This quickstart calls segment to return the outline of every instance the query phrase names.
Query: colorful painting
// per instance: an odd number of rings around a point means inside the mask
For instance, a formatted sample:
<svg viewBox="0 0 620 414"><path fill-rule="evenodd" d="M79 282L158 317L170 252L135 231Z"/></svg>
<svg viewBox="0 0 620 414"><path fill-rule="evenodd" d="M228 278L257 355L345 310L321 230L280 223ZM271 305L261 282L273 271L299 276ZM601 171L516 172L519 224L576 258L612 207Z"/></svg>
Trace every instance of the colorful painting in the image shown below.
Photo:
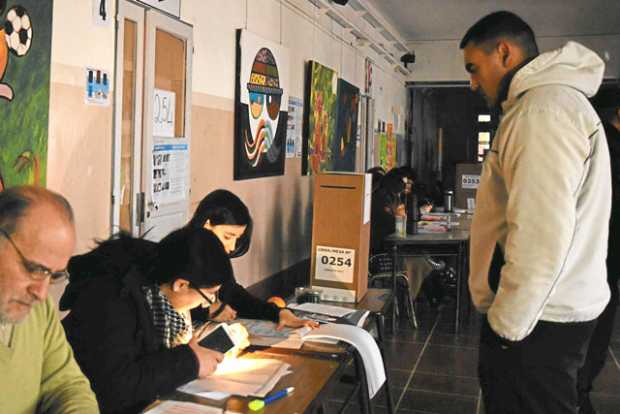
<svg viewBox="0 0 620 414"><path fill-rule="evenodd" d="M379 134L379 141L380 145L379 150L379 164L387 171L397 166L397 145L396 140L393 133L393 127L391 123L387 123L386 132Z"/></svg>
<svg viewBox="0 0 620 414"><path fill-rule="evenodd" d="M49 102L51 35L53 2L36 0L0 0L0 158L0 190L7 186L26 184L45 185L46 177Z"/></svg>
<svg viewBox="0 0 620 414"><path fill-rule="evenodd" d="M338 93L336 133L335 138L332 142L331 155L332 155L331 170L336 171L355 171L358 112L360 99L360 93L358 88L342 79L338 79Z"/></svg>
<svg viewBox="0 0 620 414"><path fill-rule="evenodd" d="M337 72L314 61L309 61L306 101L310 103L306 105L306 115L304 125L304 144L302 162L302 174L314 174L332 169L332 142L335 138L337 99Z"/></svg>
<svg viewBox="0 0 620 414"><path fill-rule="evenodd" d="M288 109L289 61L289 50L281 45L262 38L246 30L237 30L237 55L234 152L234 179L239 180L284 174L284 167Z"/></svg>

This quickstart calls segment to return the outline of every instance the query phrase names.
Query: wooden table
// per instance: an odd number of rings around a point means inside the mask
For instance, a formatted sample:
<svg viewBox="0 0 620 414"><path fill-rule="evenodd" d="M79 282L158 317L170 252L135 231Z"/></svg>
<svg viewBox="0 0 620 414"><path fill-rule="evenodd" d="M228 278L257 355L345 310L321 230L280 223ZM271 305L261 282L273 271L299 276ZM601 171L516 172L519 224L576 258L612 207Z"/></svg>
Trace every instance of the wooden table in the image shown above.
<svg viewBox="0 0 620 414"><path fill-rule="evenodd" d="M337 378L342 370L342 364L338 355L332 356L328 354L317 355L306 353L299 354L291 353L275 353L264 350L255 350L240 355L240 358L248 359L261 358L276 359L290 364L292 373L284 376L276 385L273 391L280 390L291 386L295 387L294 393L273 403L266 406L260 414L303 413L312 413L323 410L323 406L327 396L325 392L328 385ZM256 398L232 396L225 400L217 401L177 391L163 399L171 400L188 401L241 413L252 413L248 407L248 402Z"/></svg>
<svg viewBox="0 0 620 414"><path fill-rule="evenodd" d="M330 301L321 301L321 304L339 306L359 310L368 310L370 314L364 325L364 329L369 330L374 322L377 330L378 343L384 363L386 380L384 388L388 414L394 413L389 377L385 361L383 342L385 329L385 314L392 308L394 296L390 289L382 289L370 288L362 300L356 303L349 303ZM343 409L347 407L357 390L361 409L363 413L372 413L372 408L367 390L366 376L361 358L355 349L348 345L333 345L308 341L301 348L302 352L331 354L340 356L341 361L345 364L352 360L354 361L357 379L354 379L355 385L354 390L345 401Z"/></svg>
<svg viewBox="0 0 620 414"><path fill-rule="evenodd" d="M430 256L451 256L456 258L456 270L457 283L455 319L454 330L458 333L460 320L461 308L464 301L463 294L467 289L464 285L467 279L467 261L469 238L469 228L471 221L471 217L464 214L459 216L453 214L450 221L459 223L453 226L450 231L443 233L429 233L407 234L404 238L394 233L385 239L387 245L392 247L393 263L398 263L398 257L415 256L421 257ZM398 269L396 265L392 266L393 290L396 293L396 273ZM393 308L392 323L393 332L396 332L396 304Z"/></svg>

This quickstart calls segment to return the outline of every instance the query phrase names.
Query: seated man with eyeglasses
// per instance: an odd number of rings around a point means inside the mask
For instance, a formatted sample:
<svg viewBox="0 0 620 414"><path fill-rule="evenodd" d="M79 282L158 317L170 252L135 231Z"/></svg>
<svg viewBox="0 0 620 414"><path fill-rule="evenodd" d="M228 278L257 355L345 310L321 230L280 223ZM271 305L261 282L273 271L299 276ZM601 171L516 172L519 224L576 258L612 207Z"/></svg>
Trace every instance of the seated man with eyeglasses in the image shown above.
<svg viewBox="0 0 620 414"><path fill-rule="evenodd" d="M123 234L102 242L90 253L73 257L69 263L70 281L60 301L60 309L72 311L63 321L68 340L74 348L76 359L92 383L103 413L137 413L161 395L170 393L186 382L211 375L225 355L198 345L202 337L193 330L190 310L204 304L214 302L221 286L232 278L232 269L229 258L217 237L205 229L182 228L171 233L157 243Z"/></svg>
<svg viewBox="0 0 620 414"><path fill-rule="evenodd" d="M63 281L67 277L66 265L75 248L75 233L72 208L63 197L42 188L28 187L13 187L0 192L0 409L0 413L99 413L98 405L89 383L76 363L59 320L55 306L48 296L49 284Z"/></svg>

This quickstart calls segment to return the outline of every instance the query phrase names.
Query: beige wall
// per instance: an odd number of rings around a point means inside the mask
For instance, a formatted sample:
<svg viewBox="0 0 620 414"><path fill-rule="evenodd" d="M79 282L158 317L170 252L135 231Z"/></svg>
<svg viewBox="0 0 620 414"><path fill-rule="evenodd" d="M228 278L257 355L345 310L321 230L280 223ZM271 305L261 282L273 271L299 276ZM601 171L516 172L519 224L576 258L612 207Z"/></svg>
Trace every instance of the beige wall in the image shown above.
<svg viewBox="0 0 620 414"><path fill-rule="evenodd" d="M340 76L359 87L363 86L365 57L369 56L376 61L375 80L377 87L377 116L387 120L392 106L405 107L404 78L381 64L382 60L370 51L353 46L350 35L324 15L315 13L314 8L305 0L280 1L276 0L182 0L182 19L192 24L194 37L191 158L192 212L203 196L217 188L226 188L236 193L248 204L256 223L250 253L234 261L238 282L249 285L307 258L310 244L312 178L301 176L301 160L287 158L284 176L233 182L233 139L235 59L235 29L244 27L272 41L281 42L290 49L291 63L290 95L302 98L304 90L304 65L307 60L314 59L339 71ZM88 0L54 0L48 169L48 187L64 194L75 208L78 237L77 252L84 252L93 246L93 240L108 237L110 230L110 220L112 173L113 107L90 106L84 103L84 68L88 66L106 70L111 74L110 81L114 88L115 35L114 26L102 27L92 24L92 2ZM60 286L51 293L57 297L61 291Z"/></svg>
<svg viewBox="0 0 620 414"><path fill-rule="evenodd" d="M462 52L459 48L459 40L413 42L409 44L411 50L415 51L416 61L413 67L413 73L408 80L415 81L465 81L469 79L464 69ZM577 41L597 52L606 62L605 78L620 78L620 35L607 35L605 36L588 36L560 37L548 38L542 37L538 39L539 48L542 52L559 48L569 40Z"/></svg>

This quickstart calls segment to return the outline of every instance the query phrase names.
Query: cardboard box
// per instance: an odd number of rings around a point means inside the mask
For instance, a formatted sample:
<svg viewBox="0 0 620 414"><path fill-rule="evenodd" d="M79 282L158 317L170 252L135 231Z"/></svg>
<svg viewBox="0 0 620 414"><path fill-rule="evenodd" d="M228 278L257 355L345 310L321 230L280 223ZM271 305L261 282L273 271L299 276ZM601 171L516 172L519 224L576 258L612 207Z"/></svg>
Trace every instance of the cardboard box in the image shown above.
<svg viewBox="0 0 620 414"><path fill-rule="evenodd" d="M368 276L368 259L370 228L370 214L371 178L370 174L336 173L317 174L315 181L313 212L313 225L311 259L311 287L322 290L322 299L346 302L359 302L367 292Z"/></svg>
<svg viewBox="0 0 620 414"><path fill-rule="evenodd" d="M471 209L472 202L475 204L476 191L479 184L482 165L481 163L476 163L474 164L457 164L456 167L455 190L455 207L463 209ZM470 200L468 205L468 199Z"/></svg>

